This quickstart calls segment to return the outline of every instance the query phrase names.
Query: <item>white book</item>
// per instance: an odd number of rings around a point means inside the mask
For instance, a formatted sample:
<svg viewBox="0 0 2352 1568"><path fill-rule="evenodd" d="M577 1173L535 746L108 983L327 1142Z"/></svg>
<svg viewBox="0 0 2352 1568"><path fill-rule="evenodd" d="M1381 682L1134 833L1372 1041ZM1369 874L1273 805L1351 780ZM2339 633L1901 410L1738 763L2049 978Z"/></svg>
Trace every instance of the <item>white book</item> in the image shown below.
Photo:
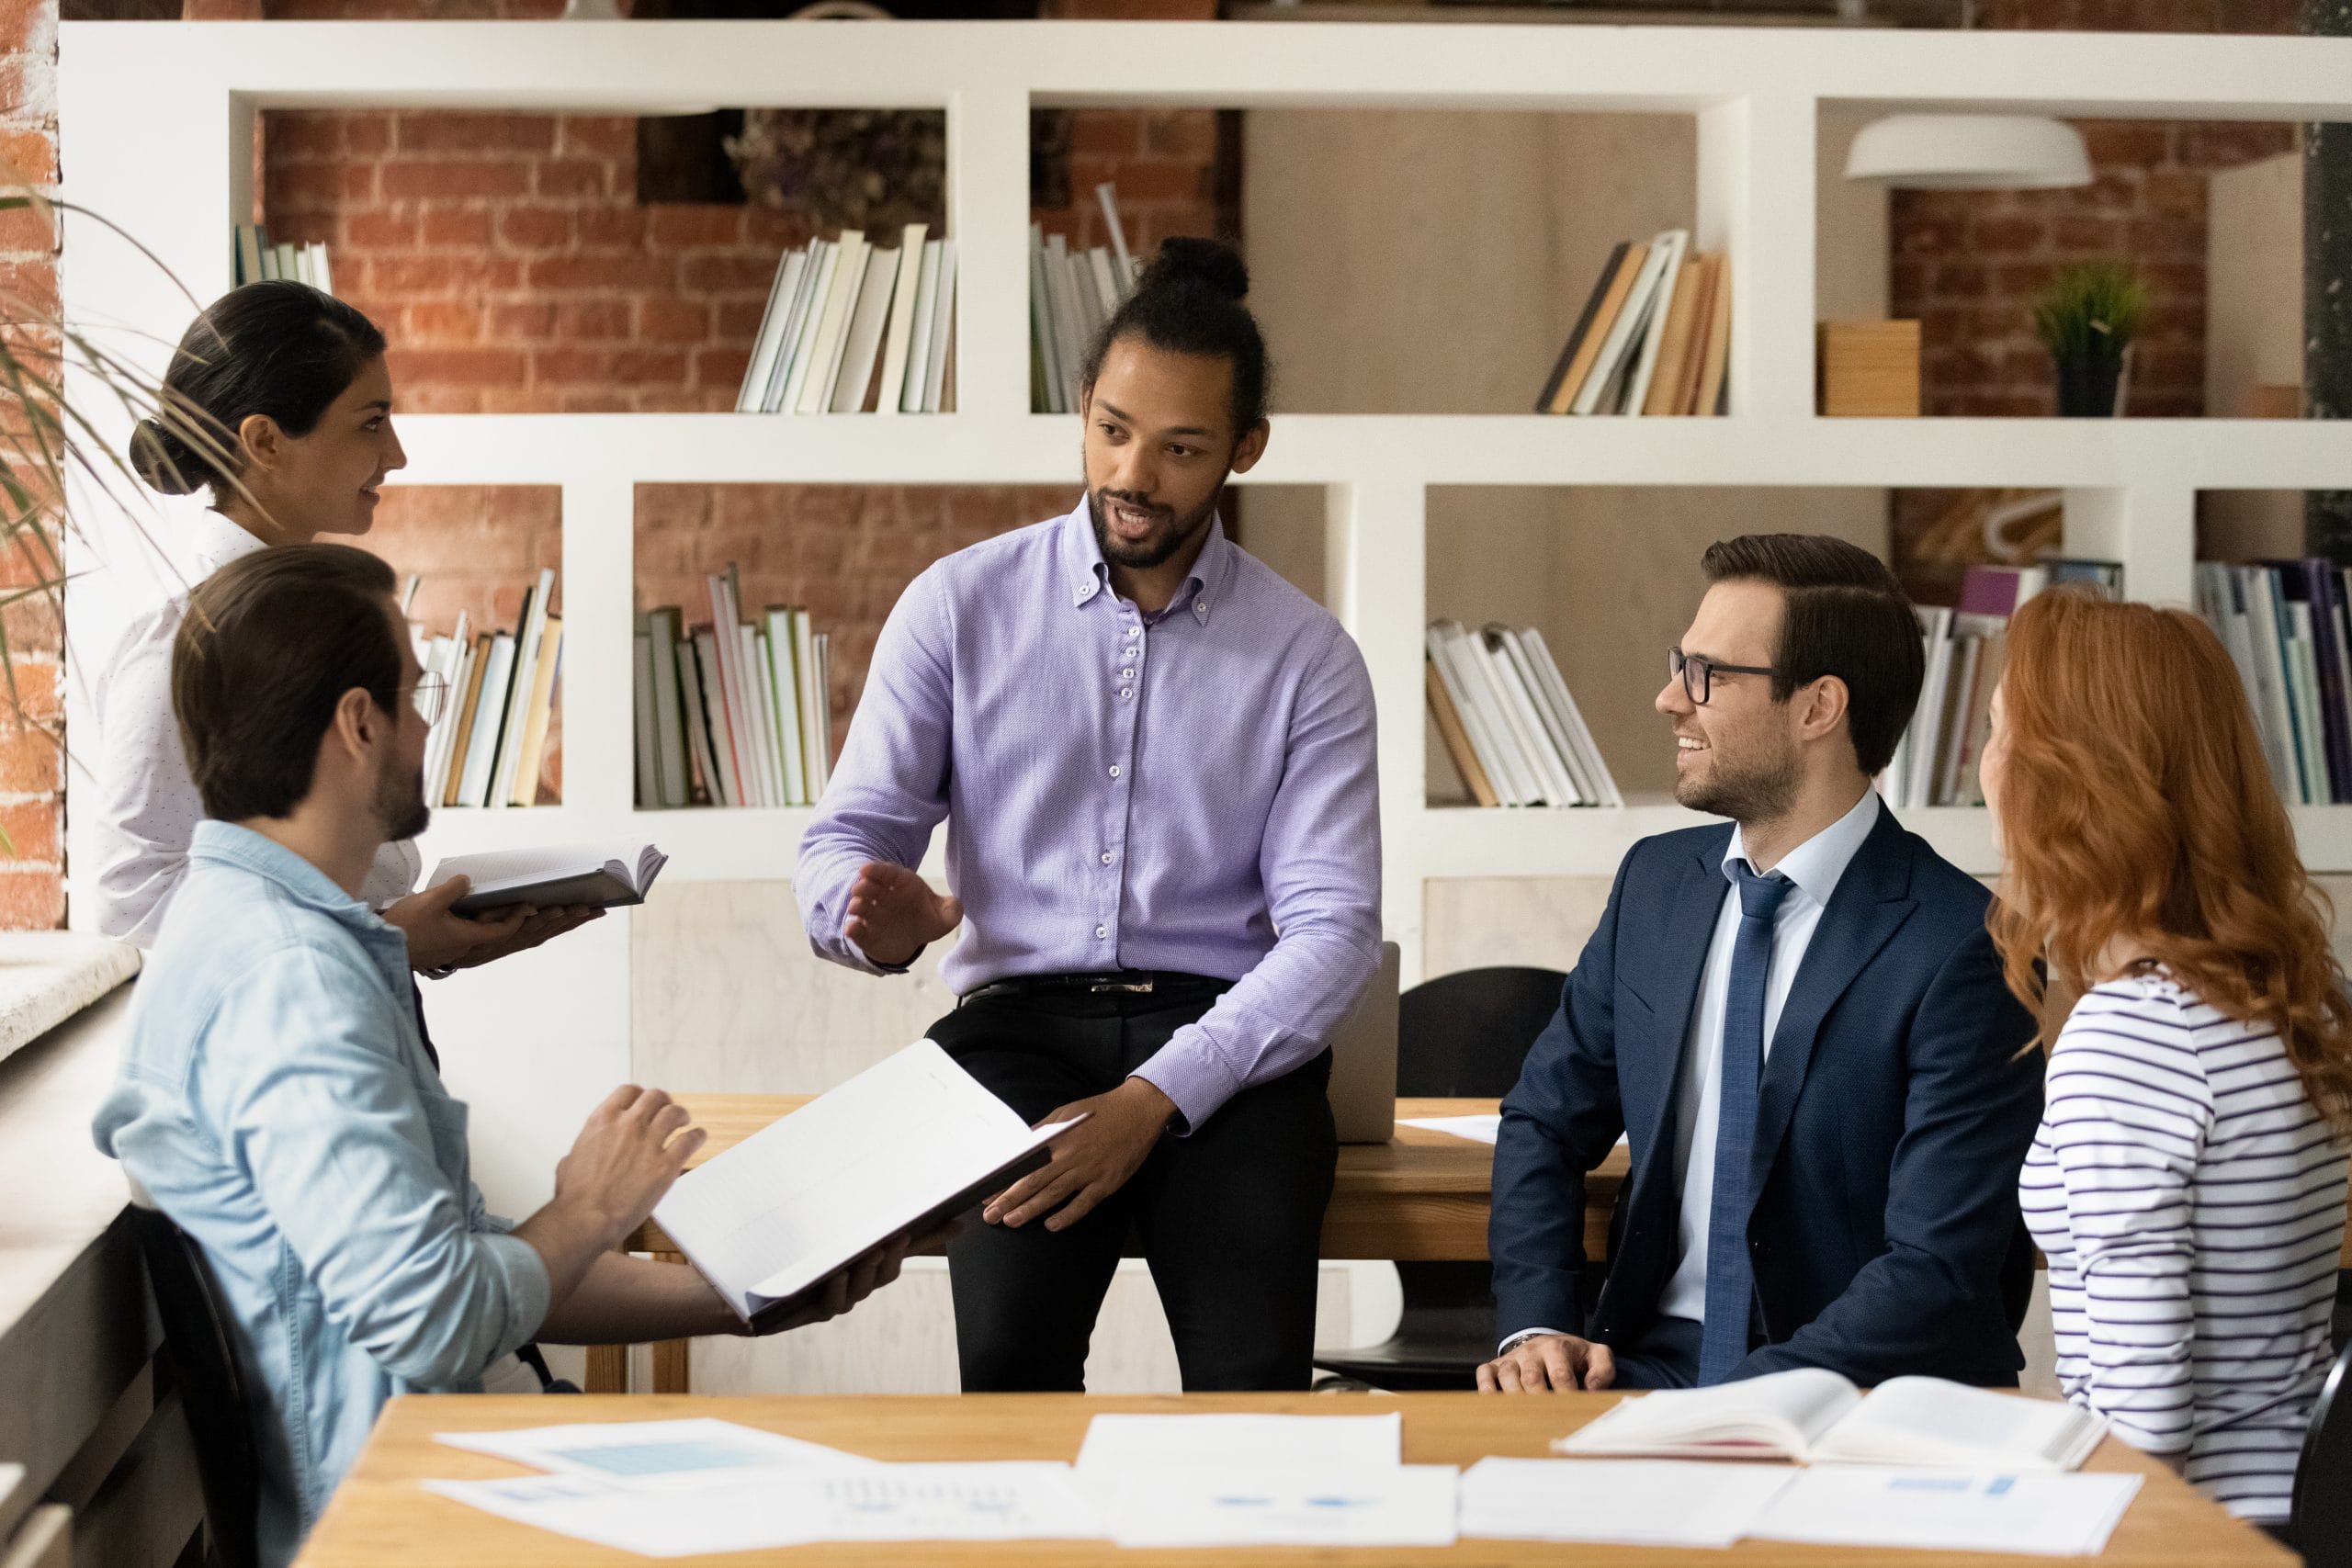
<svg viewBox="0 0 2352 1568"><path fill-rule="evenodd" d="M273 246L275 267L273 276L282 280L303 281L298 250L291 243L281 242Z"/></svg>
<svg viewBox="0 0 2352 1568"><path fill-rule="evenodd" d="M1065 238L1057 234L1047 237L1046 260L1049 297L1053 302L1060 362L1058 368L1065 408L1075 412L1080 407L1080 382L1085 345L1085 329Z"/></svg>
<svg viewBox="0 0 2352 1568"><path fill-rule="evenodd" d="M786 804L781 771L780 753L771 725L773 694L770 686L763 635L750 625L739 627L739 640L747 689L749 721L762 778L763 802L772 807Z"/></svg>
<svg viewBox="0 0 2352 1568"><path fill-rule="evenodd" d="M2281 790L2290 800L2301 801L2301 761L2285 666L2285 630L2274 573L2266 568L2235 568L2248 618L2249 635L2268 719L2278 739Z"/></svg>
<svg viewBox="0 0 2352 1568"><path fill-rule="evenodd" d="M1501 709L1499 697L1487 675L1484 658L1470 634L1456 623L1440 622L1442 656L1452 663L1453 684L1467 701L1467 710L1479 716L1474 737L1482 734L1492 753L1480 759L1503 805L1524 807L1536 804L1542 791Z"/></svg>
<svg viewBox="0 0 2352 1568"><path fill-rule="evenodd" d="M826 745L829 701L824 672L817 659L817 638L807 609L792 610L795 642L795 660L799 681L800 722L808 792L811 802L820 797L827 778L829 753Z"/></svg>
<svg viewBox="0 0 2352 1568"><path fill-rule="evenodd" d="M932 345L926 369L923 412L934 413L944 412L956 296L957 250L956 241L949 239L939 243L941 246L939 271L932 324Z"/></svg>
<svg viewBox="0 0 2352 1568"><path fill-rule="evenodd" d="M1600 797L1596 783L1586 770L1564 716L1555 707L1549 689L1544 683L1518 629L1496 623L1486 629L1499 653L1510 661L1519 682L1528 694L1532 709L1549 746L1574 791L1576 805L1596 805Z"/></svg>
<svg viewBox="0 0 2352 1568"><path fill-rule="evenodd" d="M1628 351L1637 341L1634 335L1643 325L1663 274L1668 250L1663 236L1648 247L1642 265L1569 411L1576 415L1590 415L1600 410L1603 392L1613 382L1622 386Z"/></svg>
<svg viewBox="0 0 2352 1568"><path fill-rule="evenodd" d="M1112 182L1102 182L1096 186L1096 195L1104 215L1114 254L1116 277L1120 284L1119 297L1122 301L1134 292L1136 271L1124 231L1124 226L1117 208L1115 187Z"/></svg>
<svg viewBox="0 0 2352 1568"><path fill-rule="evenodd" d="M731 807L748 805L735 761L736 750L731 722L726 709L725 688L719 650L720 640L712 627L697 627L693 636L694 658L688 680L690 687L698 694L709 749L706 774L720 805Z"/></svg>
<svg viewBox="0 0 2352 1568"><path fill-rule="evenodd" d="M812 752L811 797L820 797L830 779L831 735L830 679L830 633L812 633L810 638L811 659L816 678L814 705L817 735L815 747Z"/></svg>
<svg viewBox="0 0 2352 1568"><path fill-rule="evenodd" d="M1073 1122L1034 1128L927 1040L910 1045L678 1179L653 1212L663 1231L746 1324L784 1314L841 1270L900 1237L920 1237L1047 1160L1049 1142Z"/></svg>
<svg viewBox="0 0 2352 1568"><path fill-rule="evenodd" d="M503 807L508 803L524 744L555 577L553 569L542 569L526 606L505 725L492 777L491 806Z"/></svg>
<svg viewBox="0 0 2352 1568"><path fill-rule="evenodd" d="M317 287L321 291L331 295L334 294L328 246L321 241L317 245L317 252L314 262L314 273Z"/></svg>
<svg viewBox="0 0 2352 1568"><path fill-rule="evenodd" d="M831 248L817 241L802 253L804 259L794 289L761 403L762 412L772 413L788 411L787 394L796 360L808 341L808 328L812 321L821 298L819 291L825 282L821 263Z"/></svg>
<svg viewBox="0 0 2352 1568"><path fill-rule="evenodd" d="M312 247L306 243L293 247L294 266L293 275L296 280L314 287L312 280Z"/></svg>
<svg viewBox="0 0 2352 1568"><path fill-rule="evenodd" d="M767 405L769 412L796 412L815 359L815 345L840 260L840 247L832 242L815 243L802 296L796 307L796 316L781 390L773 389Z"/></svg>
<svg viewBox="0 0 2352 1568"><path fill-rule="evenodd" d="M258 226L251 224L238 224L235 231L238 282L243 284L262 280L266 276L262 261L262 240Z"/></svg>
<svg viewBox="0 0 2352 1568"><path fill-rule="evenodd" d="M459 611L450 637L435 640L442 644L442 657L436 668L444 682L446 693L441 715L430 733L424 774L430 784L428 798L437 798L433 790L445 786L447 775L473 649L467 612Z"/></svg>
<svg viewBox="0 0 2352 1568"><path fill-rule="evenodd" d="M1120 287L1115 271L1115 263L1111 251L1102 247L1096 247L1089 251L1087 257L1093 272L1098 295L1104 304L1104 321L1117 310L1126 297L1126 291Z"/></svg>
<svg viewBox="0 0 2352 1568"><path fill-rule="evenodd" d="M1562 1454L1684 1458L1777 1457L1810 1463L1838 1462L2053 1472L2072 1471L2096 1448L2107 1429L2107 1419L2085 1408L1920 1376L1889 1378L1865 1396L1850 1381L1826 1369L1804 1368L1701 1389L1666 1391L1628 1398L1570 1436L1554 1440L1553 1450Z"/></svg>
<svg viewBox="0 0 2352 1568"><path fill-rule="evenodd" d="M2321 727L2319 683L2310 606L2307 602L2282 601L2281 607L2287 617L2290 685L2293 695L2298 756L2305 805L2328 804L2332 799Z"/></svg>
<svg viewBox="0 0 2352 1568"><path fill-rule="evenodd" d="M736 404L737 412L762 412L775 368L784 351L784 333L808 257L803 250L788 251L779 261Z"/></svg>
<svg viewBox="0 0 2352 1568"><path fill-rule="evenodd" d="M508 707L508 692L514 665L515 640L512 633L494 634L484 668L460 782L459 805L482 807L490 790L501 730Z"/></svg>
<svg viewBox="0 0 2352 1568"><path fill-rule="evenodd" d="M471 685L474 671L482 656L475 641L467 638L459 649L459 656L452 680L447 715L447 722L434 768L427 774L427 800L437 806L447 803L449 774L457 764L457 738L462 722L465 699Z"/></svg>
<svg viewBox="0 0 2352 1568"><path fill-rule="evenodd" d="M1582 804L1560 757L1556 754L1519 671L1500 641L1490 630L1476 635L1476 649L1485 660L1490 679L1502 698L1506 716L1540 784L1544 803L1556 807Z"/></svg>
<svg viewBox="0 0 2352 1568"><path fill-rule="evenodd" d="M1047 270L1046 243L1040 224L1031 224L1031 299L1033 337L1046 412L1058 413L1073 412L1062 395L1060 330Z"/></svg>
<svg viewBox="0 0 2352 1568"><path fill-rule="evenodd" d="M1687 231L1677 229L1662 232L1656 243L1668 253L1649 313L1634 371L1628 384L1623 409L1625 414L1639 416L1643 412L1662 345L1668 311L1681 278L1682 265L1690 238Z"/></svg>
<svg viewBox="0 0 2352 1568"><path fill-rule="evenodd" d="M1912 740L1903 807L1923 808L1929 805L1939 741L1944 692L1951 679L1953 650L1951 637L1952 611L1948 607L1936 607L1926 612L1928 621L1928 657L1921 692L1910 726Z"/></svg>
<svg viewBox="0 0 2352 1568"><path fill-rule="evenodd" d="M659 796L654 804L672 808L686 807L691 797L685 720L683 714L679 666L680 614L674 607L662 607L649 613L648 623L651 648L655 723L658 746L656 762Z"/></svg>
<svg viewBox="0 0 2352 1568"><path fill-rule="evenodd" d="M926 251L927 223L912 223L905 226L889 318L875 412L892 416L903 412L903 402L918 319L918 296Z"/></svg>
<svg viewBox="0 0 2352 1568"><path fill-rule="evenodd" d="M662 805L657 763L658 732L655 721L651 634L641 629L633 635L633 695L635 784L635 804L639 809L657 808Z"/></svg>
<svg viewBox="0 0 2352 1568"><path fill-rule="evenodd" d="M927 387L933 317L936 309L941 241L927 241L922 248L908 349L908 359L897 410L903 413L924 412L924 397Z"/></svg>
<svg viewBox="0 0 2352 1568"><path fill-rule="evenodd" d="M426 886L438 886L456 875L467 875L472 883L467 894L452 906L454 911L469 916L522 904L548 908L591 905L604 908L640 904L668 858L652 844L629 842L507 850L447 858L436 866Z"/></svg>
<svg viewBox="0 0 2352 1568"><path fill-rule="evenodd" d="M864 277L866 246L862 231L846 231L839 239L828 291L811 346L811 361L793 411L804 414L819 413L830 406L833 380L838 373L850 315Z"/></svg>
<svg viewBox="0 0 2352 1568"><path fill-rule="evenodd" d="M784 805L797 807L810 804L800 725L797 650L792 612L786 607L770 606L766 612L768 649L773 696L773 716L780 746L785 790Z"/></svg>
<svg viewBox="0 0 2352 1568"><path fill-rule="evenodd" d="M852 321L844 337L842 358L829 408L833 413L863 412L868 393L873 389L875 369L900 270L899 252L874 248L868 251L865 271Z"/></svg>
<svg viewBox="0 0 2352 1568"><path fill-rule="evenodd" d="M718 682L711 689L724 712L728 773L736 788L737 804L751 807L765 805L747 724L747 695L740 664L739 615L734 613L727 572L707 573L706 583L711 609ZM721 733L714 724L714 744L720 744ZM713 671L705 669L707 684Z"/></svg>
<svg viewBox="0 0 2352 1568"><path fill-rule="evenodd" d="M1981 668L1985 640L1982 632L1969 631L1964 635L1955 628L1956 662L1949 689L1947 718L1939 727L1932 805L1944 806L1958 804L1971 694Z"/></svg>
<svg viewBox="0 0 2352 1568"><path fill-rule="evenodd" d="M1076 293L1081 304L1086 341L1091 344L1107 322L1110 314L1117 306L1115 288L1109 277L1107 269L1108 253L1098 248L1085 252L1070 251L1069 260L1077 285ZM1105 265L1099 270L1095 264L1099 254Z"/></svg>
<svg viewBox="0 0 2352 1568"><path fill-rule="evenodd" d="M718 761L718 750L712 743L712 722L701 681L701 634L693 634L678 646L683 718L693 760L705 785L709 803L717 807L731 804Z"/></svg>
<svg viewBox="0 0 2352 1568"><path fill-rule="evenodd" d="M1539 629L1523 627L1520 635L1555 703L1566 718L1573 738L1598 788L1600 803L1605 807L1622 807L1625 803L1602 754Z"/></svg>

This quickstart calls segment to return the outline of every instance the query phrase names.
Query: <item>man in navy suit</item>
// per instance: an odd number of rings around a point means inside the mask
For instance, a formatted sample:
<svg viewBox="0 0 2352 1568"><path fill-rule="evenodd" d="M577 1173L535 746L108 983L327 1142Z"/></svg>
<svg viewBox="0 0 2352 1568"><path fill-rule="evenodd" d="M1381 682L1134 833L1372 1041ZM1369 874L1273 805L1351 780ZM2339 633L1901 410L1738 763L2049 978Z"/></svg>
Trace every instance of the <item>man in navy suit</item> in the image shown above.
<svg viewBox="0 0 2352 1568"><path fill-rule="evenodd" d="M1826 537L1781 534L1718 542L1703 559L1710 585L1655 705L1674 726L1679 804L1732 820L1643 840L1623 862L1607 908L1502 1111L1489 1234L1501 1348L1478 1374L1484 1390L1700 1386L1803 1366L1825 1366L1865 1385L1913 1372L1981 1384L2014 1384L2021 1361L2014 1332L2032 1258L2018 1219L2017 1177L2041 1115L2042 1055L2023 1054L2035 1024L2008 994L1985 927L1986 892L1898 824L1872 789L1917 703L1924 659L1913 610L1887 567L1857 547ZM1613 1218L1610 1274L1589 1314L1581 1296L1586 1175L1624 1134L1632 1169Z"/></svg>

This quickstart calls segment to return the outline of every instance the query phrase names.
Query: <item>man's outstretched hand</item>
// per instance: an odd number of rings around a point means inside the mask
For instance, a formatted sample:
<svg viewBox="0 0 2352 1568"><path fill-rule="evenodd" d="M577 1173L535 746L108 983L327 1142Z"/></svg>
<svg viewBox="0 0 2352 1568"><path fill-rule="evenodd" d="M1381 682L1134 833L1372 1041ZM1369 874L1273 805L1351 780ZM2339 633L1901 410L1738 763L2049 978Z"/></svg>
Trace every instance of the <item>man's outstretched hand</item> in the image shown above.
<svg viewBox="0 0 2352 1568"><path fill-rule="evenodd" d="M852 889L842 931L872 963L891 968L907 964L929 943L951 934L963 920L963 908L956 897L935 893L915 871L890 863L876 862L864 865Z"/></svg>

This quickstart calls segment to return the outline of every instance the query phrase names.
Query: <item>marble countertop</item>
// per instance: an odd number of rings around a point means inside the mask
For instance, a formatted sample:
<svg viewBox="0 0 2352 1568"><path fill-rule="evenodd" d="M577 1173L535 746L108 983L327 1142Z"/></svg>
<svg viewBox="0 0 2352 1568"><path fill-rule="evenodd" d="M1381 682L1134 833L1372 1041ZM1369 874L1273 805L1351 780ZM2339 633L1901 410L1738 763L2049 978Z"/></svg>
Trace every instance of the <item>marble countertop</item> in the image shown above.
<svg viewBox="0 0 2352 1568"><path fill-rule="evenodd" d="M133 975L141 964L139 949L109 940L70 931L0 932L0 1059L6 1058L95 1003Z"/></svg>

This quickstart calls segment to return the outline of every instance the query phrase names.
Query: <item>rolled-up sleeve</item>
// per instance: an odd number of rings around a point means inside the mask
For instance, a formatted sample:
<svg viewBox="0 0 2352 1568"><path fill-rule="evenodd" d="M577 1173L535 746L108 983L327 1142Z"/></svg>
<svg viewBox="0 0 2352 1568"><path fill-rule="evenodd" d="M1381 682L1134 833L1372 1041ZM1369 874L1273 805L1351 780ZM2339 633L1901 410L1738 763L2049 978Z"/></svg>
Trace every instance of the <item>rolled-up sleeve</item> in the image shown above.
<svg viewBox="0 0 2352 1568"><path fill-rule="evenodd" d="M387 1027L383 980L334 953L290 945L265 955L226 998L207 1036L227 1068L214 1080L224 1103L213 1109L235 1162L246 1172L330 1319L392 1376L425 1389L463 1384L531 1337L549 1310L549 1277L537 1250L487 1213L470 1183L461 1191L436 1165L431 1113L399 1055L399 1033ZM440 1136L463 1139L460 1110L450 1100Z"/></svg>
<svg viewBox="0 0 2352 1568"><path fill-rule="evenodd" d="M810 946L819 956L871 974L904 972L905 964L886 968L872 962L842 931L850 894L861 868L874 861L914 867L921 863L933 831L946 816L953 716L953 689L941 569L936 566L917 578L901 595L879 636L855 718L800 849L794 886Z"/></svg>
<svg viewBox="0 0 2352 1568"><path fill-rule="evenodd" d="M1166 1092L1190 1128L1196 1128L1238 1090L1291 1072L1324 1049L1377 967L1381 935L1381 860L1374 702L1361 651L1335 625L1330 640L1303 678L1291 720L1283 773L1261 839L1260 870L1277 938L1273 947L1202 1019L1180 1030L1135 1072Z"/></svg>

